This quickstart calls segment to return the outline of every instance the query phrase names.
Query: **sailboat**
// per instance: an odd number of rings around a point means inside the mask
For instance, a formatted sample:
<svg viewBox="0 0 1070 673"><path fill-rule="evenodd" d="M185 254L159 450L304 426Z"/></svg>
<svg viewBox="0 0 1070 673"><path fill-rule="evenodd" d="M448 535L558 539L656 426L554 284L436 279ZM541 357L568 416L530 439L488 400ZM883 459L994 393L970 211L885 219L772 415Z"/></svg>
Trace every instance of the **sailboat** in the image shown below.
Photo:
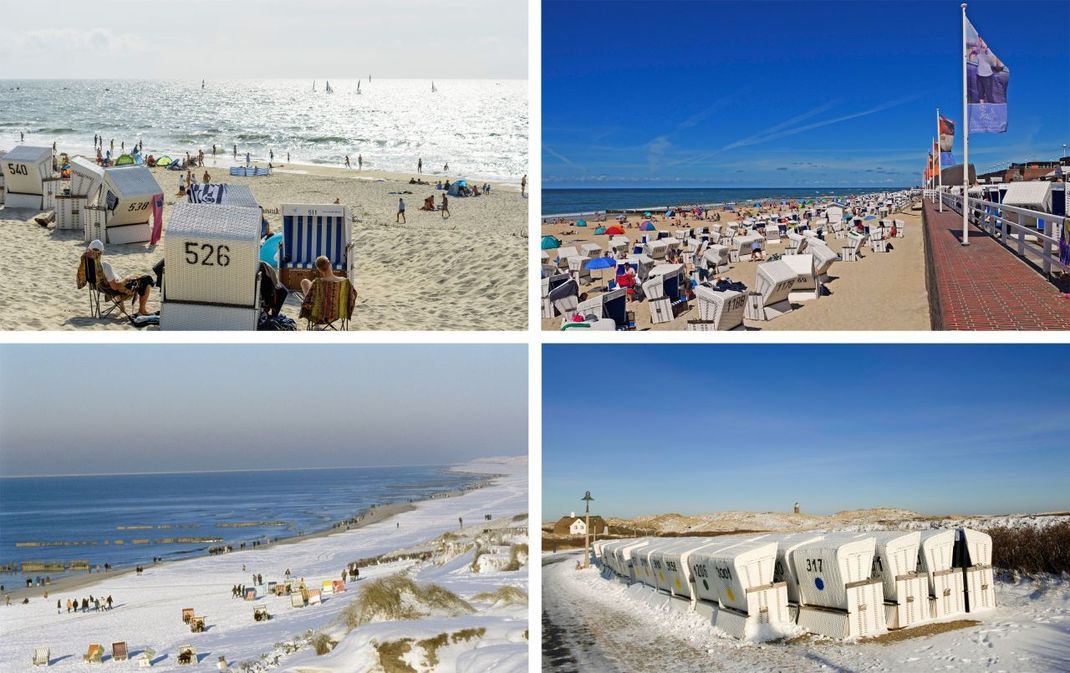
<svg viewBox="0 0 1070 673"><path fill-rule="evenodd" d="M313 92L316 91L316 82L315 80L313 81L312 90Z"/></svg>
<svg viewBox="0 0 1070 673"><path fill-rule="evenodd" d="M325 91L329 94L333 93L333 90L328 80L327 82L326 80L326 87Z"/></svg>
<svg viewBox="0 0 1070 673"><path fill-rule="evenodd" d="M203 78L202 81L201 86L202 90L205 89L205 81Z"/></svg>
<svg viewBox="0 0 1070 673"><path fill-rule="evenodd" d="M432 80L431 92L433 93L437 92L437 89L433 81Z"/></svg>
<svg viewBox="0 0 1070 673"><path fill-rule="evenodd" d="M356 91L357 95L361 94L360 82L358 79L358 85Z"/></svg>

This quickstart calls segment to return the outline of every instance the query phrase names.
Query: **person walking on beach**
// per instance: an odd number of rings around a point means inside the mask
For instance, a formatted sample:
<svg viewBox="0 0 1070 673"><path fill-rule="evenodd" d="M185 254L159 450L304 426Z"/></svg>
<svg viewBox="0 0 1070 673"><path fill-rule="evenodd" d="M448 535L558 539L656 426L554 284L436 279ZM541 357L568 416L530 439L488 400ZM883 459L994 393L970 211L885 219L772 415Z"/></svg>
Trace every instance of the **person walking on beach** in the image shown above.
<svg viewBox="0 0 1070 673"><path fill-rule="evenodd" d="M290 161L290 152L287 152L286 156L287 162L288 164Z"/></svg>
<svg viewBox="0 0 1070 673"><path fill-rule="evenodd" d="M71 599L67 599L66 606L66 607L68 615L71 611L72 606L72 602Z"/></svg>
<svg viewBox="0 0 1070 673"><path fill-rule="evenodd" d="M247 151L245 155L245 160L246 166L250 165L251 163L251 156L250 152Z"/></svg>
<svg viewBox="0 0 1070 673"><path fill-rule="evenodd" d="M106 600L107 607L108 611L112 609L113 601L112 597L113 596L109 595Z"/></svg>
<svg viewBox="0 0 1070 673"><path fill-rule="evenodd" d="M446 172L448 172L449 168L448 162L447 161L444 165L443 171Z"/></svg>
<svg viewBox="0 0 1070 673"><path fill-rule="evenodd" d="M217 152L217 147L214 143L212 146L212 155L215 156L216 156Z"/></svg>
<svg viewBox="0 0 1070 673"><path fill-rule="evenodd" d="M238 155L236 143L233 146L233 157L236 161Z"/></svg>
<svg viewBox="0 0 1070 673"><path fill-rule="evenodd" d="M20 142L23 142L24 140L24 132L21 132L20 130Z"/></svg>
<svg viewBox="0 0 1070 673"><path fill-rule="evenodd" d="M62 604L61 599L57 599L57 614L61 614L62 610Z"/></svg>
<svg viewBox="0 0 1070 673"><path fill-rule="evenodd" d="M527 178L526 174L522 177L521 184L521 193L522 197L526 197L526 190Z"/></svg>
<svg viewBox="0 0 1070 673"><path fill-rule="evenodd" d="M405 204L403 198L399 197L398 208L396 218L396 222L402 223L406 223L405 216Z"/></svg>
<svg viewBox="0 0 1070 673"><path fill-rule="evenodd" d="M422 174L422 158L418 158L418 164L417 168L418 170L418 174Z"/></svg>
<svg viewBox="0 0 1070 673"><path fill-rule="evenodd" d="M269 150L269 161L273 161L274 157L274 155L273 150Z"/></svg>
<svg viewBox="0 0 1070 673"><path fill-rule="evenodd" d="M442 195L441 207L441 211L442 219L448 219L451 215L449 210L447 193L446 195L445 191Z"/></svg>
<svg viewBox="0 0 1070 673"><path fill-rule="evenodd" d="M358 170L362 170L362 167L363 163L362 154L358 154Z"/></svg>
<svg viewBox="0 0 1070 673"><path fill-rule="evenodd" d="M351 165L349 155L345 155L345 162L344 164L346 169L350 169Z"/></svg>

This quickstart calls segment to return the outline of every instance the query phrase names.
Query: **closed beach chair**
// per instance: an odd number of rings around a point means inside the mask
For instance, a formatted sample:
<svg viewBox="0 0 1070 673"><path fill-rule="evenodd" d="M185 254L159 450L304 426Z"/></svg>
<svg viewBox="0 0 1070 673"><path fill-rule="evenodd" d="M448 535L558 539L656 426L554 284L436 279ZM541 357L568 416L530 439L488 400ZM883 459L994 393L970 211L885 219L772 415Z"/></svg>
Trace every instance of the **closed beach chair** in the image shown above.
<svg viewBox="0 0 1070 673"><path fill-rule="evenodd" d="M669 242L664 239L659 240L653 240L646 244L645 249L645 254L651 258L656 260L665 258L669 250Z"/></svg>
<svg viewBox="0 0 1070 673"><path fill-rule="evenodd" d="M255 607L253 613L254 621L258 622L270 620L270 615L266 607Z"/></svg>
<svg viewBox="0 0 1070 673"><path fill-rule="evenodd" d="M333 580L333 589L334 593L341 593L346 591L345 583L341 580Z"/></svg>
<svg viewBox="0 0 1070 673"><path fill-rule="evenodd" d="M83 656L83 660L88 663L102 663L103 654L105 650L101 644L91 644L88 649L87 653Z"/></svg>
<svg viewBox="0 0 1070 673"><path fill-rule="evenodd" d="M757 242L760 248L764 253L765 247L765 239L761 236L754 234L748 234L741 236L736 236L733 240L732 246L730 250L730 258L732 262L738 262L745 257L750 258L753 254L753 244Z"/></svg>
<svg viewBox="0 0 1070 673"><path fill-rule="evenodd" d="M308 593L308 605L317 605L321 603L321 592L318 590L309 590Z"/></svg>
<svg viewBox="0 0 1070 673"><path fill-rule="evenodd" d="M34 649L33 658L33 666L50 666L50 650L46 647L39 647Z"/></svg>
<svg viewBox="0 0 1070 673"><path fill-rule="evenodd" d="M294 291L301 291L301 279L313 279L315 275L315 259L322 255L329 260L336 275L347 278L355 284L353 271L355 262L351 239L350 212L348 206L336 205L283 204L281 208L283 216L283 243L280 255L280 277L284 285Z"/></svg>
<svg viewBox="0 0 1070 673"><path fill-rule="evenodd" d="M786 235L789 241L783 254L787 255L802 254L807 252L807 248L810 237L804 236L802 233L790 232Z"/></svg>
<svg viewBox="0 0 1070 673"><path fill-rule="evenodd" d="M291 595L291 606L295 608L301 608L305 607L305 600L303 595L299 592L292 592Z"/></svg>
<svg viewBox="0 0 1070 673"><path fill-rule="evenodd" d="M702 265L713 274L721 273L728 270L731 260L731 250L726 245L713 244L703 254L701 258Z"/></svg>
<svg viewBox="0 0 1070 673"><path fill-rule="evenodd" d="M206 631L206 621L204 616L194 616L189 620L190 633L201 633Z"/></svg>
<svg viewBox="0 0 1070 673"><path fill-rule="evenodd" d="M587 243L580 246L581 256L591 259L601 256L601 248L599 245L592 243Z"/></svg>
<svg viewBox="0 0 1070 673"><path fill-rule="evenodd" d="M197 663L197 653L195 648L190 645L184 645L179 648L177 656L177 663L180 665L191 665Z"/></svg>
<svg viewBox="0 0 1070 673"><path fill-rule="evenodd" d="M314 278L309 292L302 302L300 317L307 320L307 329L347 331L357 296L356 291L348 279L344 278L337 281L325 281L320 278Z"/></svg>
<svg viewBox="0 0 1070 673"><path fill-rule="evenodd" d="M567 258L567 267L569 272L576 281L581 284L591 282L591 278L590 269L585 265L590 259L581 255L576 255Z"/></svg>
<svg viewBox="0 0 1070 673"><path fill-rule="evenodd" d="M195 608L184 608L181 610L182 620L184 623L188 624L195 614Z"/></svg>
<svg viewBox="0 0 1070 673"><path fill-rule="evenodd" d="M115 661L124 661L128 659L129 655L127 643L123 641L112 643L112 659Z"/></svg>
<svg viewBox="0 0 1070 673"><path fill-rule="evenodd" d="M568 267L568 259L571 257L576 257L580 256L579 250L576 247L571 246L567 247L558 248L556 260L558 267L564 269Z"/></svg>
<svg viewBox="0 0 1070 673"><path fill-rule="evenodd" d="M740 292L731 290L719 291L705 285L699 285L695 291L699 309L699 319L695 321L689 321L688 327L689 331L728 331L744 329L743 321L746 304L746 295Z"/></svg>
<svg viewBox="0 0 1070 673"><path fill-rule="evenodd" d="M257 596L257 591L255 587L248 587L245 589L244 600L248 601L252 601L256 600Z"/></svg>
<svg viewBox="0 0 1070 673"><path fill-rule="evenodd" d="M876 253L878 252L882 253L888 251L886 234L887 230L882 226L880 226L871 228L869 239L871 250Z"/></svg>
<svg viewBox="0 0 1070 673"><path fill-rule="evenodd" d="M777 260L757 265L755 289L748 294L745 318L753 320L762 321L771 320L792 311L789 296L796 281L797 273L786 262Z"/></svg>

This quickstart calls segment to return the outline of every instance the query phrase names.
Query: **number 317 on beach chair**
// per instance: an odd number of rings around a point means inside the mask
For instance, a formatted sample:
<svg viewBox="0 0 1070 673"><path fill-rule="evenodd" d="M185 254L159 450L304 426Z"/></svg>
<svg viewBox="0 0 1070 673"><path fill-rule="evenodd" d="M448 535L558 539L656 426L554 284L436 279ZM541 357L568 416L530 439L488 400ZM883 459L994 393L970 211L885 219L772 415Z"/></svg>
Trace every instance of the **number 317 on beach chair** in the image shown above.
<svg viewBox="0 0 1070 673"><path fill-rule="evenodd" d="M309 204L283 204L281 208L283 220L283 243L280 253L280 280L289 289L300 292L302 279L312 280L315 276L315 259L320 256L329 258L334 274L346 277L355 285L354 272L355 257L352 244L351 215L348 206L336 204L321 205Z"/></svg>

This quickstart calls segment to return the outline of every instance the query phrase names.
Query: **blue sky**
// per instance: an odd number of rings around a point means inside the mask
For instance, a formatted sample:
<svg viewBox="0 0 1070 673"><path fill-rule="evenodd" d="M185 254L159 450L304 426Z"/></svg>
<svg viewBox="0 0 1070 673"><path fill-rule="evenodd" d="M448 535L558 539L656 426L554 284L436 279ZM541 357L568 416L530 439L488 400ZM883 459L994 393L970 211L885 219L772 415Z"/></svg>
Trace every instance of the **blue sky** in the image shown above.
<svg viewBox="0 0 1070 673"><path fill-rule="evenodd" d="M527 357L524 345L210 345L10 345L0 347L0 474L7 476L84 473L110 473L435 464L450 464L487 456L527 454Z"/></svg>
<svg viewBox="0 0 1070 673"><path fill-rule="evenodd" d="M676 187L901 186L919 183L928 147L935 130L935 109L961 123L961 11L958 1L864 2L644 2L543 0L542 9L543 176L546 187L672 186ZM1070 64L1070 3L1061 0L1009 2L974 1L967 10L973 25L1010 70L1008 133L971 136L971 161L983 173L1014 161L1057 158L1063 143L1070 143L1070 91L1065 74ZM956 138L955 156L961 162L961 138Z"/></svg>
<svg viewBox="0 0 1070 673"><path fill-rule="evenodd" d="M581 497L588 489L596 499L593 511L608 516L736 510L789 511L797 500L808 513L828 513L855 508L898 507L931 514L1036 512L1070 508L1066 486L1070 481L1070 406L1070 346L1064 345L723 345L545 346L543 352L543 521L582 509Z"/></svg>

